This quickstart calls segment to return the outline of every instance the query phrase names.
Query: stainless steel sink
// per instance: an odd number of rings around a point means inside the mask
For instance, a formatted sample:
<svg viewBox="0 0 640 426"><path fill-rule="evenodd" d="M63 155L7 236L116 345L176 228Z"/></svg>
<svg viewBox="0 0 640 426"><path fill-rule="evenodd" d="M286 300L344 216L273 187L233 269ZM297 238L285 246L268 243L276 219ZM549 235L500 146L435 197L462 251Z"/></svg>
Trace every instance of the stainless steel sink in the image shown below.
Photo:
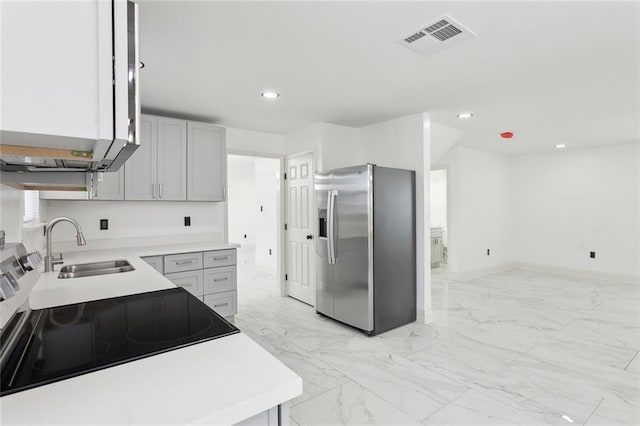
<svg viewBox="0 0 640 426"><path fill-rule="evenodd" d="M60 270L58 277L62 279L84 277L120 273L132 271L136 269L126 260L117 260L111 261L89 263L63 266Z"/></svg>

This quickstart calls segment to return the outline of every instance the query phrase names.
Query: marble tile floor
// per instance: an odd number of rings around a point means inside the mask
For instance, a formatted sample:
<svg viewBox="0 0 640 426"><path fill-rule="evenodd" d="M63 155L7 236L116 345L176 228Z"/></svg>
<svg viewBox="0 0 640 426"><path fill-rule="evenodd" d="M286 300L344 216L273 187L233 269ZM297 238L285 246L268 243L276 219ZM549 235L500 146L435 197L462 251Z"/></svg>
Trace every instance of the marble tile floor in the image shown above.
<svg viewBox="0 0 640 426"><path fill-rule="evenodd" d="M433 279L433 305L438 320L428 325L415 323L372 337L316 314L313 308L293 299L280 297L273 275L255 269L248 254L239 253L238 279L239 305L236 325L303 378L304 394L292 401L291 425L380 424L465 425L495 424L503 425L582 424L591 425L640 425L640 286L520 270L512 270L464 282L451 281L435 275Z"/></svg>

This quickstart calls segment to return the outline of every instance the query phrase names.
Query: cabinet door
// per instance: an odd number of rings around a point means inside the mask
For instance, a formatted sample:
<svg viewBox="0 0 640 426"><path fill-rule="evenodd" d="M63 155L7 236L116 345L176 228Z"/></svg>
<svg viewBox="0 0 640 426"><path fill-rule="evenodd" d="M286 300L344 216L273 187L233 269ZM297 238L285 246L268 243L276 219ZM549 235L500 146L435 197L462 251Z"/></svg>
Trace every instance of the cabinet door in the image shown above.
<svg viewBox="0 0 640 426"><path fill-rule="evenodd" d="M94 195L94 200L124 200L124 192L125 188L124 177L124 167L122 167L116 172L106 172L98 174L98 180L97 189Z"/></svg>
<svg viewBox="0 0 640 426"><path fill-rule="evenodd" d="M125 200L153 200L157 195L157 141L158 117L146 116L142 115L140 122L140 145L134 153L127 161L124 165L125 174L124 178L125 182Z"/></svg>
<svg viewBox="0 0 640 426"><path fill-rule="evenodd" d="M227 266L236 265L236 249L229 249L227 250L219 250L204 252L203 256L204 268L214 268L223 266Z"/></svg>
<svg viewBox="0 0 640 426"><path fill-rule="evenodd" d="M236 290L237 289L236 282L236 266L231 266L229 267L225 267L205 269L204 272L204 295Z"/></svg>
<svg viewBox="0 0 640 426"><path fill-rule="evenodd" d="M227 292L204 295L204 303L206 304L215 311L219 314L224 317L228 317L237 314L237 291L229 291Z"/></svg>
<svg viewBox="0 0 640 426"><path fill-rule="evenodd" d="M158 117L157 147L158 151L158 199L163 200L186 200L186 154L187 150L186 141L187 128L186 121L161 117Z"/></svg>
<svg viewBox="0 0 640 426"><path fill-rule="evenodd" d="M192 294L197 297L203 296L203 271L201 270L194 271L171 273L166 274L165 277L175 284L176 286L184 288Z"/></svg>
<svg viewBox="0 0 640 426"><path fill-rule="evenodd" d="M204 123L188 122L187 171L188 175L187 188L187 199L194 201L224 201L225 197L226 175L226 129Z"/></svg>
<svg viewBox="0 0 640 426"><path fill-rule="evenodd" d="M164 269L163 256L151 256L147 257L142 257L143 262L144 261L151 266L157 271L162 274L164 274Z"/></svg>
<svg viewBox="0 0 640 426"><path fill-rule="evenodd" d="M3 1L1 6L2 12L2 72L0 84L2 88L2 130L77 138L73 149L92 150L93 145L83 141L108 140L113 138L112 57L111 3L102 1L68 1L63 2ZM8 144L15 143L9 135L2 135L3 143Z"/></svg>
<svg viewBox="0 0 640 426"><path fill-rule="evenodd" d="M170 255L164 256L164 271L167 273L202 269L203 259L202 252L195 252L193 253L187 253Z"/></svg>

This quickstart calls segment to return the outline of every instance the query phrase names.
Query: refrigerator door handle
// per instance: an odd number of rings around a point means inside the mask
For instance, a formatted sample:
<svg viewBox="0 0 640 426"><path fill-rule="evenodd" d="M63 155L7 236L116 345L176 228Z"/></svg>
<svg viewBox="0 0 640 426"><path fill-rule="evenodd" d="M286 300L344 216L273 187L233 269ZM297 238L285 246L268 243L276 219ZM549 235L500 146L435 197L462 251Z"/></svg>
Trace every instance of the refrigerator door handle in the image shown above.
<svg viewBox="0 0 640 426"><path fill-rule="evenodd" d="M331 203L330 219L331 221L330 235L331 240L330 242L331 246L332 264L336 264L338 254L337 245L337 239L338 229L336 221L336 205L338 194L338 190L332 190L330 195Z"/></svg>
<svg viewBox="0 0 640 426"><path fill-rule="evenodd" d="M333 264L333 241L332 243L333 237L333 208L332 210L333 203L332 190L329 190L327 196L327 242L328 260L329 264Z"/></svg>

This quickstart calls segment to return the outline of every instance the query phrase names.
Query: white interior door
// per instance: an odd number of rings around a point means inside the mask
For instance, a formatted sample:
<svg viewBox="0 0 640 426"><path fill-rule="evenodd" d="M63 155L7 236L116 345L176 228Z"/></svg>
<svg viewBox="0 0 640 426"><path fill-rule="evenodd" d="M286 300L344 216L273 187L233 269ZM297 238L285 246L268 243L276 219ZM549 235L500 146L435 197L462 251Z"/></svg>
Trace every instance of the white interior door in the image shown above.
<svg viewBox="0 0 640 426"><path fill-rule="evenodd" d="M286 283L287 295L313 306L315 301L315 273L314 240L316 236L314 232L314 180L313 157L311 153L287 158L286 167L286 223L287 227L286 236Z"/></svg>

